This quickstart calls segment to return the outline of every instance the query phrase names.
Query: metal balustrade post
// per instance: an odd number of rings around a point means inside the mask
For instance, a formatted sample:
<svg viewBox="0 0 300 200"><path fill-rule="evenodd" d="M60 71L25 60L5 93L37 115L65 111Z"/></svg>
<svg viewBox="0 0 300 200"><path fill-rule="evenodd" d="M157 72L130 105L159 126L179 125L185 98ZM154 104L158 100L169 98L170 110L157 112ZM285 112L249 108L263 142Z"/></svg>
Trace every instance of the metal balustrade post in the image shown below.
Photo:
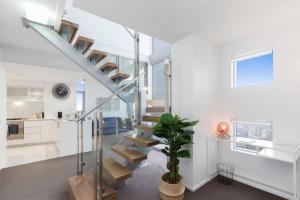
<svg viewBox="0 0 300 200"><path fill-rule="evenodd" d="M135 103L135 120L136 124L140 124L141 122L141 103L140 86L139 81L136 82L135 93L135 97L134 95ZM134 74L134 78L138 77L139 76L140 60L139 55L140 57L140 52L139 48L140 44L139 38L139 34L137 31L134 36L135 46L135 63Z"/></svg>
<svg viewBox="0 0 300 200"><path fill-rule="evenodd" d="M84 133L83 126L83 120L81 120L80 123L80 146L81 144L80 153L80 161L81 159L80 168L80 173L83 174L84 158L84 154L83 156L84 152L84 141L83 137Z"/></svg>
<svg viewBox="0 0 300 200"><path fill-rule="evenodd" d="M104 125L102 112L98 111L95 114L95 133L94 137L96 138L96 164L94 172L94 196L95 200L102 200L103 192L104 194L103 179L103 173L102 175L103 167L103 131Z"/></svg>
<svg viewBox="0 0 300 200"><path fill-rule="evenodd" d="M119 122L117 117L116 120L116 136L119 136Z"/></svg>
<svg viewBox="0 0 300 200"><path fill-rule="evenodd" d="M77 122L77 175L79 175L83 174L83 168L84 164L83 159L83 128L83 119ZM81 111L80 116L82 116L83 112L82 113Z"/></svg>
<svg viewBox="0 0 300 200"><path fill-rule="evenodd" d="M171 107L172 101L171 103L172 95L172 75L171 66L171 62L168 58L166 61L165 59L165 78L167 90L166 98L166 102L167 112L171 113L172 109L171 111Z"/></svg>
<svg viewBox="0 0 300 200"><path fill-rule="evenodd" d="M80 175L81 174L80 169L80 163L81 165L80 158L80 126L78 121L77 123L77 175Z"/></svg>

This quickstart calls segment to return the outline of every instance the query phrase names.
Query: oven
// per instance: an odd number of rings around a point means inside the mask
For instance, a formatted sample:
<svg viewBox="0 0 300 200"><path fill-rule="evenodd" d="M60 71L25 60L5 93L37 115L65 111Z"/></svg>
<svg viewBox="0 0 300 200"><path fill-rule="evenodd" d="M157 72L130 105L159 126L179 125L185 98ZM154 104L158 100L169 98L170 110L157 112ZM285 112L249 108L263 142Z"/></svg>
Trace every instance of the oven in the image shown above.
<svg viewBox="0 0 300 200"><path fill-rule="evenodd" d="M8 119L7 122L8 129L7 130L7 136L8 140L21 139L25 138L24 137L24 120L20 119Z"/></svg>

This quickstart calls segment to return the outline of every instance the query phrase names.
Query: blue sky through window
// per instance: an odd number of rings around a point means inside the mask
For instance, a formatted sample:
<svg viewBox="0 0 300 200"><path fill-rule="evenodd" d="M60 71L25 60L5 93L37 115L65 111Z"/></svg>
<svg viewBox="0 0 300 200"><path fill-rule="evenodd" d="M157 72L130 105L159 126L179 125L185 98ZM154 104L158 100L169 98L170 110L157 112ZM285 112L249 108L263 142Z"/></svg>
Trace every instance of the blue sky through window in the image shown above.
<svg viewBox="0 0 300 200"><path fill-rule="evenodd" d="M265 55L247 59L239 61L236 62L236 87L250 86L253 85L269 84L272 83L273 77L273 53L272 53Z"/></svg>

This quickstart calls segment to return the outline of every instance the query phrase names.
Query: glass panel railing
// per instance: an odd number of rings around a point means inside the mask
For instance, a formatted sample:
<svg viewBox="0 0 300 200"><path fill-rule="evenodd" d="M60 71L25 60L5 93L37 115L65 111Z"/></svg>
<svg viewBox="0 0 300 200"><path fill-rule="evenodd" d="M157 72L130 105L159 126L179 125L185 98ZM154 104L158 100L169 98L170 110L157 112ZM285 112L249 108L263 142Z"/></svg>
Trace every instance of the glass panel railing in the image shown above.
<svg viewBox="0 0 300 200"><path fill-rule="evenodd" d="M81 115L77 121L78 129L78 144L77 169L80 180L87 184L90 188L94 188L90 192L93 197L93 199L98 200L107 195L115 195L115 191L114 188L120 187L127 176L131 175L130 169L126 170L125 166L128 164L125 159L120 157L120 153L122 152L122 146L118 145L122 143L124 134L128 134L132 132L132 127L134 116L134 102L127 103L123 101L117 96L118 92L126 90L128 93L133 95L135 87L130 86L143 77L143 73L141 76L136 78L125 84L118 91L106 98L100 97L96 97L95 102L96 100L98 106ZM116 176L115 173L119 173L110 170L115 168L123 170L124 174L121 176Z"/></svg>

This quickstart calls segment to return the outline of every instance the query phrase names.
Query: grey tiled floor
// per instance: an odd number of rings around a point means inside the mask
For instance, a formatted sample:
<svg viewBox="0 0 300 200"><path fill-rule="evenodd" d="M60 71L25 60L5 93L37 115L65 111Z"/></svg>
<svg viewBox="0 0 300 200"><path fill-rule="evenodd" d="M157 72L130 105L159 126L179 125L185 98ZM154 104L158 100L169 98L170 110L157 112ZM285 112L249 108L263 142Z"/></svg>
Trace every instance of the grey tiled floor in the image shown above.
<svg viewBox="0 0 300 200"><path fill-rule="evenodd" d="M76 174L76 156L72 156L61 158L33 163L5 169L0 172L0 200L68 200L67 182L67 178ZM128 180L125 186L119 189L117 196L119 200L159 200L158 184L163 170L157 163L163 164L166 160L156 152L152 152L150 155L150 161L151 165L145 167L134 171L133 177ZM185 196L185 200L260 200L283 200L280 198L272 195L236 182L229 186L225 186L214 180L195 192L187 192Z"/></svg>

